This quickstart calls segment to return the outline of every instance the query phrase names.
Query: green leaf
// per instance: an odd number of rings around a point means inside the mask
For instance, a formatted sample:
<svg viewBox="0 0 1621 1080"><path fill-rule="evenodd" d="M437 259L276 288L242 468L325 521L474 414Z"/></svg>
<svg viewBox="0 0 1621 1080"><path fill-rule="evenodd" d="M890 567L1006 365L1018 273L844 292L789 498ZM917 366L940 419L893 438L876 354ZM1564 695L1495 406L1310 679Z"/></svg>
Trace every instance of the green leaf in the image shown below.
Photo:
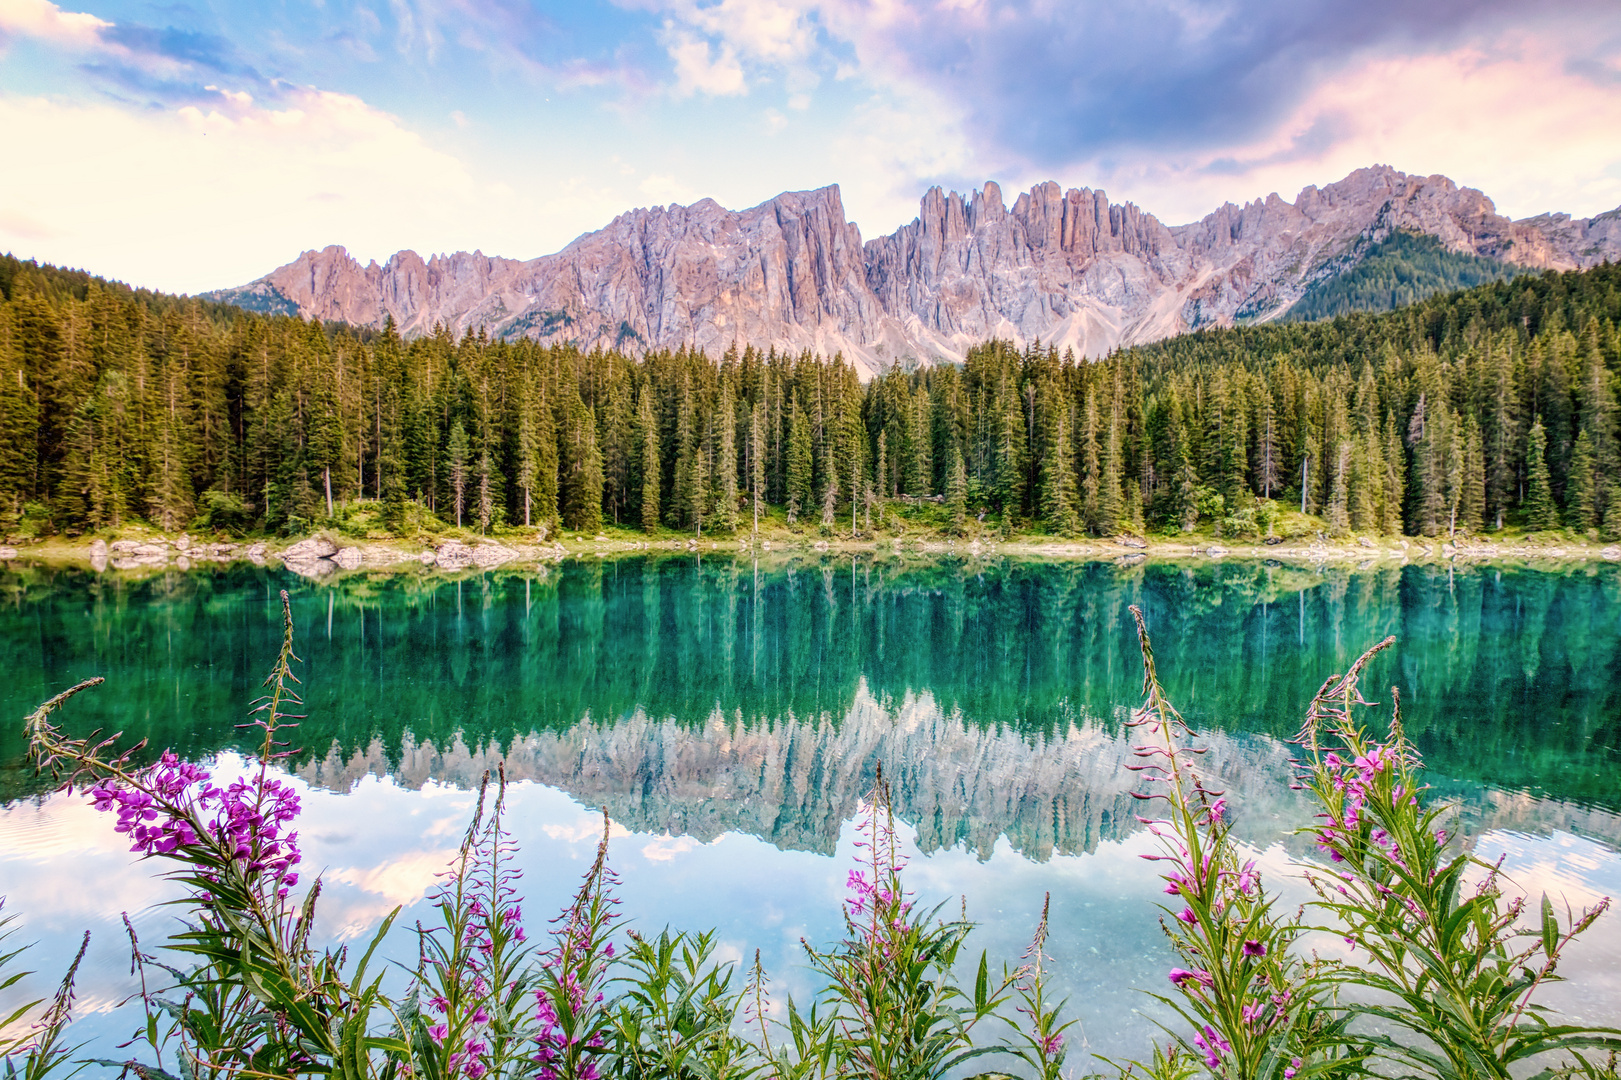
<svg viewBox="0 0 1621 1080"><path fill-rule="evenodd" d="M1544 893L1541 900L1542 922L1542 938L1545 952L1549 960L1555 959L1558 943L1558 925L1550 898Z"/></svg>

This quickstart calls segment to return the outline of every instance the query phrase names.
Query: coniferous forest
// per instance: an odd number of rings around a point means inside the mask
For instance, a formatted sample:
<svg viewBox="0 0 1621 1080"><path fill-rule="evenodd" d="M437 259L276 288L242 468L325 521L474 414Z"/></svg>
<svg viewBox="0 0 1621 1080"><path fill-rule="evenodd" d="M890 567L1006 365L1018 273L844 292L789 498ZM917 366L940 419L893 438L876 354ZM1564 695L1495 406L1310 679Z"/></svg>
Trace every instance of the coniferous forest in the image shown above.
<svg viewBox="0 0 1621 1080"><path fill-rule="evenodd" d="M895 497L934 498L958 530L975 521L1073 536L1213 526L1222 536L1260 536L1284 508L1320 516L1332 534L1470 535L1510 526L1621 538L1621 445L1616 402L1621 371L1621 266L1516 277L1424 300L1393 312L1201 332L1083 362L1043 346L985 342L962 364L892 372L863 385L843 360L736 349L717 359L686 350L627 355L445 333L404 341L393 329L357 330L158 294L9 258L0 260L0 507L10 534L80 533L142 520L158 527L293 533L323 526L342 504L374 499L389 530L412 533L445 525L595 530L609 524L725 533L750 527L756 507L785 509L789 521L872 535Z"/></svg>

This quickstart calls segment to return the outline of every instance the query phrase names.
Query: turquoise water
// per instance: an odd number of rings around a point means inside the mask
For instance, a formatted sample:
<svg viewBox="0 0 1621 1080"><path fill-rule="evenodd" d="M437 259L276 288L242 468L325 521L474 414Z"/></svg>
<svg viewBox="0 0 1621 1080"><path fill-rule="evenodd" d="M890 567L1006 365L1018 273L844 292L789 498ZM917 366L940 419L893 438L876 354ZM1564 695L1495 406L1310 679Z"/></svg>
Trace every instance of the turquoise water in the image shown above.
<svg viewBox="0 0 1621 1080"><path fill-rule="evenodd" d="M865 558L771 564L694 558L568 562L542 572L460 578L352 575L319 585L261 568L136 579L23 569L0 578L1 715L19 718L50 694L90 674L109 679L61 714L70 731L116 730L230 771L248 746L239 725L280 640L279 588L291 590L308 709L288 768L305 787L305 864L325 877L322 929L333 940L357 936L400 903L408 926L460 837L482 771L506 761L531 912L560 906L591 855L601 806L609 811L626 912L642 926L718 927L726 956L762 954L778 989L810 993L797 942L834 935L858 802L881 763L911 840L910 884L924 900L966 900L980 946L1012 962L1024 949L1046 892L1053 893L1053 952L1092 1050L1113 1055L1143 1050L1153 1005L1133 987L1159 988L1167 962L1154 909L1159 893L1132 810L1121 714L1138 700L1141 668L1126 606L1144 606L1168 691L1212 747L1206 761L1230 792L1238 834L1291 899L1293 860L1309 853L1290 834L1310 813L1287 788L1288 737L1322 680L1387 633L1399 641L1372 669L1372 685L1400 685L1406 718L1440 791L1461 804L1461 832L1483 857L1503 854L1516 883L1583 903L1621 891L1621 567L1324 570L1263 564L906 563ZM30 773L15 723L0 733L0 891L40 945L31 963L44 991L87 927L95 942L82 983L83 1032L108 1049L134 1022L115 1006L130 990L118 912L128 910L149 944L173 925L165 885L123 851L107 822ZM1621 1019L1621 917L1608 915L1568 965L1556 999L1589 1020Z"/></svg>

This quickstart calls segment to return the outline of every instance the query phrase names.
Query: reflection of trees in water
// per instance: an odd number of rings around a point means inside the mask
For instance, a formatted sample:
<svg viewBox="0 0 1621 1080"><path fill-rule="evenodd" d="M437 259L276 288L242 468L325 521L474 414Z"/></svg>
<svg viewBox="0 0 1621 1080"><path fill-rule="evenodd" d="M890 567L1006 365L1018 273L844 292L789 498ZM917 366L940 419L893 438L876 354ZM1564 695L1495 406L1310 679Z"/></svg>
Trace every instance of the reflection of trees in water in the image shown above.
<svg viewBox="0 0 1621 1080"><path fill-rule="evenodd" d="M1149 613L1173 695L1200 726L1288 735L1316 686L1369 642L1393 632L1400 644L1375 677L1402 685L1409 723L1436 769L1460 779L1545 789L1563 797L1621 805L1612 782L1621 718L1621 567L1449 571L1429 566L1321 570L1246 562L1179 564L905 562L861 557L767 565L713 556L603 562L579 560L533 573L465 577L349 575L333 583L293 583L310 716L298 736L309 749L337 744L343 759L377 745L403 769L407 730L417 746L505 743L516 733L569 733L586 717L604 730L643 717L698 731L718 712L757 730L783 726L789 716L834 731L852 722L861 684L885 708L924 693L967 730L997 725L1054 738L1136 699L1141 668L1123 613L1135 601ZM129 731L196 757L238 743L237 722L277 641L274 595L285 579L266 570L162 575L140 582L75 573L7 575L0 641L9 674L3 705L15 716L82 675L107 674L112 687L87 698L73 722ZM23 750L15 728L0 733L4 761L15 767ZM5 790L20 795L32 781L11 767Z"/></svg>

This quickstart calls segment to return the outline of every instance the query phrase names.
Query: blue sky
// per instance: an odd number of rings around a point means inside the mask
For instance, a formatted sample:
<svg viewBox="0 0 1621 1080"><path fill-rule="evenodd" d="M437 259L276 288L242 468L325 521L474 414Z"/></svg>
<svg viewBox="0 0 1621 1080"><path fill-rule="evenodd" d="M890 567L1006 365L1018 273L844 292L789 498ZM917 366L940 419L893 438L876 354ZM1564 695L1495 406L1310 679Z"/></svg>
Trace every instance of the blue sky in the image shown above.
<svg viewBox="0 0 1621 1080"><path fill-rule="evenodd" d="M632 207L711 198L739 209L783 191L840 183L847 212L869 238L909 221L928 185L968 190L994 178L1009 193L1043 180L1101 188L1174 224L1195 219L1219 205L1330 182L1375 161L1481 188L1513 217L1558 210L1584 216L1621 206L1621 6L1612 0L1214 0L619 0L615 3L446 0L175 0L0 0L0 128L11 160L0 172L0 249L168 289L195 291L247 281L311 248L340 243L362 259L466 249L524 259L549 252Z"/></svg>

